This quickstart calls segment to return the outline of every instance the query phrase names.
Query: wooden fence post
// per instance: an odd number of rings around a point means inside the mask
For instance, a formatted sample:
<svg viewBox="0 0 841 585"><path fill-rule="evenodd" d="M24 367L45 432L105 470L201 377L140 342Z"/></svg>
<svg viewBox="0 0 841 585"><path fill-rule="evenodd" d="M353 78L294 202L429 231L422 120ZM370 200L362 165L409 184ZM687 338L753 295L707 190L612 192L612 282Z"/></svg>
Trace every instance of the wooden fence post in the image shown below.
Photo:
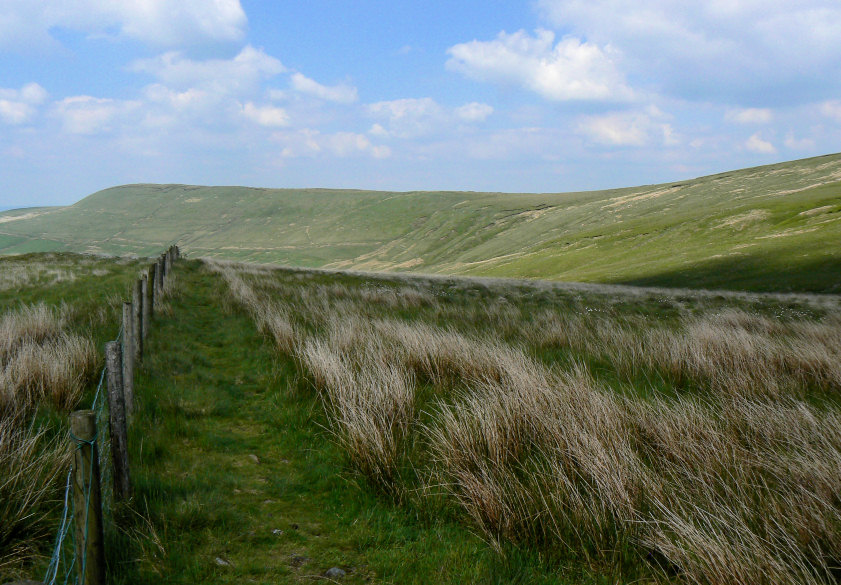
<svg viewBox="0 0 841 585"><path fill-rule="evenodd" d="M150 300L150 308L149 317L151 319L157 299L157 284L158 280L157 275L157 263L152 263L149 268L148 275L148 289Z"/></svg>
<svg viewBox="0 0 841 585"><path fill-rule="evenodd" d="M122 370L123 392L125 406L126 416L129 421L132 418L134 409L134 358L135 352L134 345L135 333L134 328L133 307L131 302L123 302L123 329L121 359L122 357Z"/></svg>
<svg viewBox="0 0 841 585"><path fill-rule="evenodd" d="M165 274L165 269L163 261L159 258L157 262L157 271L156 269L157 279L156 302L158 301L159 296L161 296L163 291Z"/></svg>
<svg viewBox="0 0 841 585"><path fill-rule="evenodd" d="M141 330L143 342L145 343L148 333L150 325L150 319L152 311L152 305L151 290L148 275L144 273L141 279L142 311L142 325Z"/></svg>
<svg viewBox="0 0 841 585"><path fill-rule="evenodd" d="M133 314L132 318L134 331L133 330L134 356L136 361L142 360L143 346L143 310L142 279L137 279L133 288L132 302Z"/></svg>
<svg viewBox="0 0 841 585"><path fill-rule="evenodd" d="M109 426L111 441L111 448L114 471L114 495L115 501L125 501L130 498L132 490L128 462L125 402L122 385L121 351L119 342L112 341L105 344L107 376L107 384L109 404Z"/></svg>
<svg viewBox="0 0 841 585"><path fill-rule="evenodd" d="M70 413L70 427L75 446L73 476L73 487L75 546L77 581L86 585L103 585L105 580L104 545L101 502L100 473L96 440L97 434L95 414L91 409Z"/></svg>

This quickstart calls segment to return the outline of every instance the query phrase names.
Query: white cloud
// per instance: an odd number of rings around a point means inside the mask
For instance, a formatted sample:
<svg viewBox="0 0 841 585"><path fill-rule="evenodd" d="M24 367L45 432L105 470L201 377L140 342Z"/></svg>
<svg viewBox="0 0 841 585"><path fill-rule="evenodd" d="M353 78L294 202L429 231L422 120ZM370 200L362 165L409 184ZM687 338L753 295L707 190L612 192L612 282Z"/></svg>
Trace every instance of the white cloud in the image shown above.
<svg viewBox="0 0 841 585"><path fill-rule="evenodd" d="M148 73L167 85L177 88L202 88L213 93L222 94L239 95L254 92L262 81L282 73L287 70L279 60L266 54L262 49L256 49L247 45L232 59L214 59L198 61L187 58L178 52L169 52L154 58L137 60L131 66L132 71Z"/></svg>
<svg viewBox="0 0 841 585"><path fill-rule="evenodd" d="M740 124L769 124L773 119L773 113L771 109L765 108L747 108L728 111L725 115L726 120Z"/></svg>
<svg viewBox="0 0 841 585"><path fill-rule="evenodd" d="M828 101L821 103L819 107L821 115L831 118L833 118L838 121L841 121L841 101L837 100Z"/></svg>
<svg viewBox="0 0 841 585"><path fill-rule="evenodd" d="M152 84L144 89L144 95L149 102L162 104L177 111L181 111L198 108L207 101L209 96L206 91L194 88L191 88L181 92L173 90L161 84Z"/></svg>
<svg viewBox="0 0 841 585"><path fill-rule="evenodd" d="M656 141L668 146L678 143L671 125L663 121L666 116L656 108L651 107L644 111L612 112L601 115L585 116L580 119L577 128L578 133L583 135L594 143L612 146L644 146Z"/></svg>
<svg viewBox="0 0 841 585"><path fill-rule="evenodd" d="M341 84L334 86L325 86L307 77L300 73L294 73L291 78L292 86L296 91L314 96L320 99L340 103L352 103L358 100L357 88L345 84Z"/></svg>
<svg viewBox="0 0 841 585"><path fill-rule="evenodd" d="M282 148L280 154L282 158L314 157L326 154L343 158L355 156L369 156L375 158L387 158L392 154L388 146L380 145L375 145L363 134L348 132L340 132L329 134L323 134L318 130L306 128L294 131L274 133L272 137L273 141L280 143Z"/></svg>
<svg viewBox="0 0 841 585"><path fill-rule="evenodd" d="M789 132L786 136L784 143L787 148L795 150L809 150L815 148L815 141L810 138L796 138L793 132Z"/></svg>
<svg viewBox="0 0 841 585"><path fill-rule="evenodd" d="M744 143L744 147L749 151L761 154L775 154L777 151L773 144L766 140L762 139L759 133L755 133Z"/></svg>
<svg viewBox="0 0 841 585"><path fill-rule="evenodd" d="M441 124L445 116L444 110L434 99L428 98L410 98L388 101L377 102L368 106L368 111L372 116L388 121L388 134L401 138L413 138L428 134L436 130Z"/></svg>
<svg viewBox="0 0 841 585"><path fill-rule="evenodd" d="M741 104L796 104L810 101L817 92L837 91L841 82L841 5L835 0L721 0L702 2L688 2L680 0L537 0L544 19L553 26L596 43L613 45L626 59L622 62L627 73L649 81L671 94L687 99L712 99Z"/></svg>
<svg viewBox="0 0 841 585"><path fill-rule="evenodd" d="M284 109L272 106L257 106L250 101L243 106L242 111L243 115L248 119L259 125L269 127L281 127L289 125L289 115Z"/></svg>
<svg viewBox="0 0 841 585"><path fill-rule="evenodd" d="M487 104L475 102L471 102L455 109L455 111L457 116L461 119L468 122L484 122L494 111L493 107Z"/></svg>
<svg viewBox="0 0 841 585"><path fill-rule="evenodd" d="M408 139L424 136L452 127L456 123L481 123L494 111L490 105L472 102L456 108L449 108L441 105L431 98L409 98L373 103L366 108L372 117L383 120L386 126L376 122L368 132L373 135L386 136Z"/></svg>
<svg viewBox="0 0 841 585"><path fill-rule="evenodd" d="M137 101L124 101L86 96L75 96L66 98L54 104L54 113L62 122L64 131L73 134L95 134L112 130L112 122L119 122L123 116L134 111L141 105Z"/></svg>
<svg viewBox="0 0 841 585"><path fill-rule="evenodd" d="M26 46L34 47L55 41L49 32L54 28L63 28L91 35L134 39L155 46L183 46L206 42L237 41L244 37L247 19L239 0L75 0L71 2L64 0L5 0L0 18L0 45L15 47Z"/></svg>
<svg viewBox="0 0 841 585"><path fill-rule="evenodd" d="M18 90L0 88L0 120L8 124L15 125L25 124L33 119L37 112L37 106L41 105L47 98L47 91L37 83L29 83Z"/></svg>
<svg viewBox="0 0 841 585"><path fill-rule="evenodd" d="M501 32L494 41L473 41L456 45L448 49L449 59L446 64L448 68L480 81L520 86L553 101L586 100L630 100L634 95L615 64L611 47L602 48L595 44L567 36L555 45L555 35L551 31L539 29L534 37L522 30L512 34Z"/></svg>

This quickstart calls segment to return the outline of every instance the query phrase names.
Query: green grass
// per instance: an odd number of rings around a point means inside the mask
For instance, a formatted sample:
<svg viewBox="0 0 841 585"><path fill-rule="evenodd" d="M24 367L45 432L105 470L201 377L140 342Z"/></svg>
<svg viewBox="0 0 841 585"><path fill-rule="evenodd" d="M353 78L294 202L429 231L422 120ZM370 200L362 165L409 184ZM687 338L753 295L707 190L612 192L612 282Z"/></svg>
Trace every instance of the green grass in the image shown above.
<svg viewBox="0 0 841 585"><path fill-rule="evenodd" d="M11 211L0 215L0 254L52 250L152 254L176 241L189 255L300 266L498 276L592 282L647 284L770 291L841 292L841 254L837 245L841 235L841 154L826 156L730 172L677 183L581 193L521 194L458 192L388 192L312 189L263 189L169 185L130 185L100 191L69 207Z"/></svg>

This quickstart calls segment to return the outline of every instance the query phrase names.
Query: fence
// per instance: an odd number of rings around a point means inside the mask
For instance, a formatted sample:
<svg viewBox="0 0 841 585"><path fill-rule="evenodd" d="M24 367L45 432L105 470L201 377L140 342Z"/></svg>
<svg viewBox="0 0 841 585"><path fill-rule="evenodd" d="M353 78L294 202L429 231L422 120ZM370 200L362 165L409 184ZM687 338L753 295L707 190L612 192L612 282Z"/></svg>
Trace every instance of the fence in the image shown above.
<svg viewBox="0 0 841 585"><path fill-rule="evenodd" d="M105 362L90 410L77 411L70 414L70 436L74 449L73 462L67 476L64 497L64 505L52 555L44 579L44 584L101 585L105 583L105 530L114 528L113 512L116 506L132 498L132 486L128 453L128 439L134 408L134 367L143 357L154 310L160 303L166 279L181 253L177 246L170 246L132 286L132 300L123 304L122 324L116 339L105 344Z"/></svg>

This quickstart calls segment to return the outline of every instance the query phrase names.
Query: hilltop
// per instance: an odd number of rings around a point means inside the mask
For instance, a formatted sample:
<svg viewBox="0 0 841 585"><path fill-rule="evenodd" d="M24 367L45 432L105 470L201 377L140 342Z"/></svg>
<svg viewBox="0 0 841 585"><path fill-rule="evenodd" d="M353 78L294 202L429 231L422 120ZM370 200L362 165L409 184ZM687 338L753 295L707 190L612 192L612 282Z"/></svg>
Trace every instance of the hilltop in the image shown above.
<svg viewBox="0 0 841 585"><path fill-rule="evenodd" d="M841 154L825 156L717 174L681 182L589 192L533 194L458 192L391 192L321 189L275 189L138 184L105 189L67 207L22 209L0 213L0 255L38 251L70 251L115 254L151 254L176 241L188 255L300 266L378 271L404 271L673 286L784 291L840 292L841 282Z"/></svg>

